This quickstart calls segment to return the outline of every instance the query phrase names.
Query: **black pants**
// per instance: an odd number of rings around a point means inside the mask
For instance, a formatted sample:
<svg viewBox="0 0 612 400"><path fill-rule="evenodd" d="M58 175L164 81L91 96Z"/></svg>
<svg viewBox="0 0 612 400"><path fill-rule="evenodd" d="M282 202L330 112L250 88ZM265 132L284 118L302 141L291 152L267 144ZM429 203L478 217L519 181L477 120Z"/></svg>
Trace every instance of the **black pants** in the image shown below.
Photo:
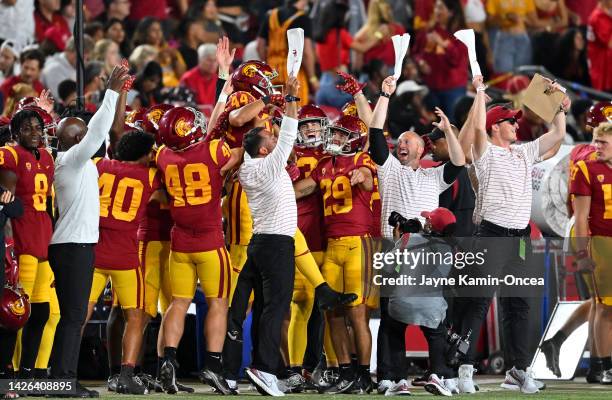
<svg viewBox="0 0 612 400"><path fill-rule="evenodd" d="M381 319L377 339L377 375L378 381L387 380L398 381L405 378L408 374L408 362L405 353L405 332L407 324L396 320L389 315L388 310L388 298L380 297L380 305ZM439 326L434 328L419 326L427 341L429 349L429 371L435 373L439 376L452 377L452 371L446 365L446 357L447 348L445 324L442 321Z"/></svg>
<svg viewBox="0 0 612 400"><path fill-rule="evenodd" d="M529 330L529 313L530 309L528 301L522 297L515 297L501 296L500 301L503 313L502 323L505 341L504 347L508 349L508 353L514 358L506 361L518 369L525 370L529 365L531 359L528 348L529 341L524 337ZM494 248L488 248L488 254L495 254L494 258L486 264L487 272L494 276L509 274L520 276L525 274L520 271L526 269L526 263L519 255L519 241L522 236L527 243L527 249L530 249L529 232L527 228L523 233L515 232L510 232L485 221L478 227L477 236L484 238L493 238L508 237L502 241L497 239L489 242ZM453 326L464 335L471 329L471 345L466 356L461 361L465 364L475 364L475 351L481 328L486 316L492 296L485 297L459 297L454 299L453 312Z"/></svg>
<svg viewBox="0 0 612 400"><path fill-rule="evenodd" d="M61 317L55 333L54 344L51 360L51 376L57 378L76 378L81 338L81 330L86 319L89 297L91 290L94 267L94 244L86 244L66 243L49 245L49 262L55 276L55 285L60 309Z"/></svg>
<svg viewBox="0 0 612 400"><path fill-rule="evenodd" d="M257 234L252 237L247 252L247 260L248 268L253 268L256 274L255 278L252 331L252 338L254 347L252 367L268 373L277 374L284 369L281 362L280 345L282 322L289 309L294 283L295 270L294 257L294 238L284 235Z"/></svg>

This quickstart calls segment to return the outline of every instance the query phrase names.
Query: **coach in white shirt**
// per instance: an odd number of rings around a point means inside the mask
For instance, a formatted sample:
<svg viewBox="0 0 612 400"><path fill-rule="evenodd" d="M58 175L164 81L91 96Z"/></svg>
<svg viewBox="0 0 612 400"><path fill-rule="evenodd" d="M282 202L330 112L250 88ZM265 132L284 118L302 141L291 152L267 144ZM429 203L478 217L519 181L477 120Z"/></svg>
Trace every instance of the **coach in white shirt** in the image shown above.
<svg viewBox="0 0 612 400"><path fill-rule="evenodd" d="M278 139L273 133L261 128L254 128L246 134L243 140L243 146L245 150L245 160L239 171L239 179L246 194L253 219L253 235L248 247L245 269L252 269L255 276L255 298L253 306L253 344L254 348L252 366L246 370L251 382L269 395L280 396L284 394L278 389L276 374L281 365L280 342L282 322L289 309L293 288L295 270L294 259L294 238L297 228L297 206L292 182L286 170L286 166L297 135L297 108L299 84L296 78L291 77L287 83L287 110L282 122Z"/></svg>
<svg viewBox="0 0 612 400"><path fill-rule="evenodd" d="M55 284L60 308L61 318L57 327L54 344L54 355L51 361L51 375L55 378L76 378L82 326L86 318L88 299L93 278L94 246L98 241L99 208L98 172L91 158L105 141L113 121L117 100L124 81L127 79L127 68L115 67L108 81L108 88L101 106L86 126L82 119L72 117L64 118L59 124L57 134L59 141L59 150L55 163L55 180L54 184L59 215L49 248L49 261L55 276ZM97 392L88 390L77 384L77 397L99 397Z"/></svg>
<svg viewBox="0 0 612 400"><path fill-rule="evenodd" d="M499 104L486 111L486 96L481 77L476 77L473 82L477 92L474 107L475 129L467 131L460 139L464 149L471 149L473 164L478 182L477 201L474 218L478 225L477 236L481 237L478 247L485 246L491 256L479 270L474 270L475 274L498 276L508 275L525 276L526 262L530 249L529 228L533 190L532 185L532 170L534 165L542 160L543 155L558 148L566 133L566 120L565 115L571 104L567 96L563 102L561 108L553 120L551 130L532 142L516 145L518 122L522 112ZM514 359L509 361L512 367L507 373L505 387L527 393L538 392L538 385L527 371L532 355L528 351L529 340L524 336L529 330L529 304L524 297L508 297L508 291L503 291L500 299L504 313L503 325L507 339L508 352ZM454 317L460 317L460 325L455 322L454 327L460 327L460 334L472 331L471 342L475 344L496 287L488 287L473 295L478 297L459 297L455 299ZM471 346L459 370L459 389L465 392L475 392L472 380L475 346ZM512 295L517 295L516 289L511 289ZM513 387L506 382L517 382Z"/></svg>
<svg viewBox="0 0 612 400"><path fill-rule="evenodd" d="M439 207L439 195L451 185L465 164L465 156L446 116L439 109L435 110L441 120L436 126L443 131L448 144L450 161L439 167L423 169L418 165L425 148L425 143L417 133L408 131L401 134L398 141L396 157L390 154L383 130L388 108L389 98L396 88L396 80L391 76L383 81L381 94L374 110L369 130L370 146L369 152L373 161L378 165L377 169L381 202L381 220L383 237L390 240L393 236L393 227L387 223L391 212L396 211L408 219L419 218L423 224L424 218L420 215L424 211L431 211ZM377 373L380 391L387 389L396 393L405 390L405 378L408 374L403 341L396 339L403 336L405 325L391 318L388 311L388 298L381 297L381 322L378 333L379 343L377 358ZM443 371L446 367L439 354L444 354L444 340L438 340L445 335L445 324L441 323L436 327L423 329L430 347L430 363L432 367L432 373L448 375ZM442 300L436 303L440 306L439 313L444 314L447 304Z"/></svg>

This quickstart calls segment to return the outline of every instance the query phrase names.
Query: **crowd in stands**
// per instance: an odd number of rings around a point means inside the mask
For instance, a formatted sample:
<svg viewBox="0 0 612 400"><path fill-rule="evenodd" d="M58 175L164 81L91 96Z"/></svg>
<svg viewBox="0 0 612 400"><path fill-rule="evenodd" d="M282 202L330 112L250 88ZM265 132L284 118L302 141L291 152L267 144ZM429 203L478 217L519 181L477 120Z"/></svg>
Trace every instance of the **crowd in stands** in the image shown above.
<svg viewBox="0 0 612 400"><path fill-rule="evenodd" d="M473 28L476 34L477 57L486 80L517 96L528 84L516 68L525 65L542 65L558 78L588 86L600 91L612 91L612 0L305 0L84 0L84 92L86 108L93 111L101 104L106 77L122 57L127 58L136 81L128 96L128 105L134 109L165 102L196 105L208 115L214 106L218 67L215 57L216 42L226 34L236 50L235 66L249 59L263 59L275 68L283 79L286 54L271 54L269 40L278 40L278 29L302 27L306 36L301 88L311 101L338 111L351 97L336 89L337 71L350 71L365 84L364 92L372 103L376 102L381 82L395 64L391 35L411 33L411 44L391 107L390 132L396 135L410 126L423 134L435 118L434 107L439 105L455 124L459 121L469 80L468 61L464 45L452 36L458 29ZM73 38L76 8L75 0L3 0L0 6L0 107L3 116L10 118L20 98L39 95L44 88L49 89L55 100L58 115L76 100L76 67L79 59ZM540 123L527 113L520 133L524 139L536 137ZM575 103L574 118L579 121L592 102L586 98ZM583 140L578 121L571 132L575 140Z"/></svg>

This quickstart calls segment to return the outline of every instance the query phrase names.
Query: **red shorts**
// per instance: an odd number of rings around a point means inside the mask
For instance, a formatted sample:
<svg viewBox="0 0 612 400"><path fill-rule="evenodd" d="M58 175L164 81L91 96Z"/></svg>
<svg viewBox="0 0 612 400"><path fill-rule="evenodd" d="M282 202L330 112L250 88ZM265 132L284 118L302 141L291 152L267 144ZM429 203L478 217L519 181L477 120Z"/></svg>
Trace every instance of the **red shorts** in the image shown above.
<svg viewBox="0 0 612 400"><path fill-rule="evenodd" d="M100 269L121 270L133 269L139 267L139 244L137 238L136 232L100 228L99 233L99 239L98 243L95 247L95 266Z"/></svg>
<svg viewBox="0 0 612 400"><path fill-rule="evenodd" d="M24 254L30 255L38 258L42 260L47 260L48 256L48 248L52 235L52 224L51 219L46 212L37 211L26 209L23 215L19 218L12 219L13 236L15 245L15 252L17 256Z"/></svg>

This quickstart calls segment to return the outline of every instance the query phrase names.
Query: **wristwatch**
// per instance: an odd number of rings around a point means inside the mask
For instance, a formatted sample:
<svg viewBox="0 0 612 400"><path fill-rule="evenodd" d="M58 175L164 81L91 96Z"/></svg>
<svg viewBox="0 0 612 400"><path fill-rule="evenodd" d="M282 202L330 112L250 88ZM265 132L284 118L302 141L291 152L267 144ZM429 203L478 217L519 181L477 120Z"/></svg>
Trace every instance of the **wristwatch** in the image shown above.
<svg viewBox="0 0 612 400"><path fill-rule="evenodd" d="M299 102L301 99L298 97L290 95L286 95L285 97L285 101L288 102Z"/></svg>
<svg viewBox="0 0 612 400"><path fill-rule="evenodd" d="M389 98L391 97L391 94L385 93L384 91L380 91L379 95L384 97Z"/></svg>

